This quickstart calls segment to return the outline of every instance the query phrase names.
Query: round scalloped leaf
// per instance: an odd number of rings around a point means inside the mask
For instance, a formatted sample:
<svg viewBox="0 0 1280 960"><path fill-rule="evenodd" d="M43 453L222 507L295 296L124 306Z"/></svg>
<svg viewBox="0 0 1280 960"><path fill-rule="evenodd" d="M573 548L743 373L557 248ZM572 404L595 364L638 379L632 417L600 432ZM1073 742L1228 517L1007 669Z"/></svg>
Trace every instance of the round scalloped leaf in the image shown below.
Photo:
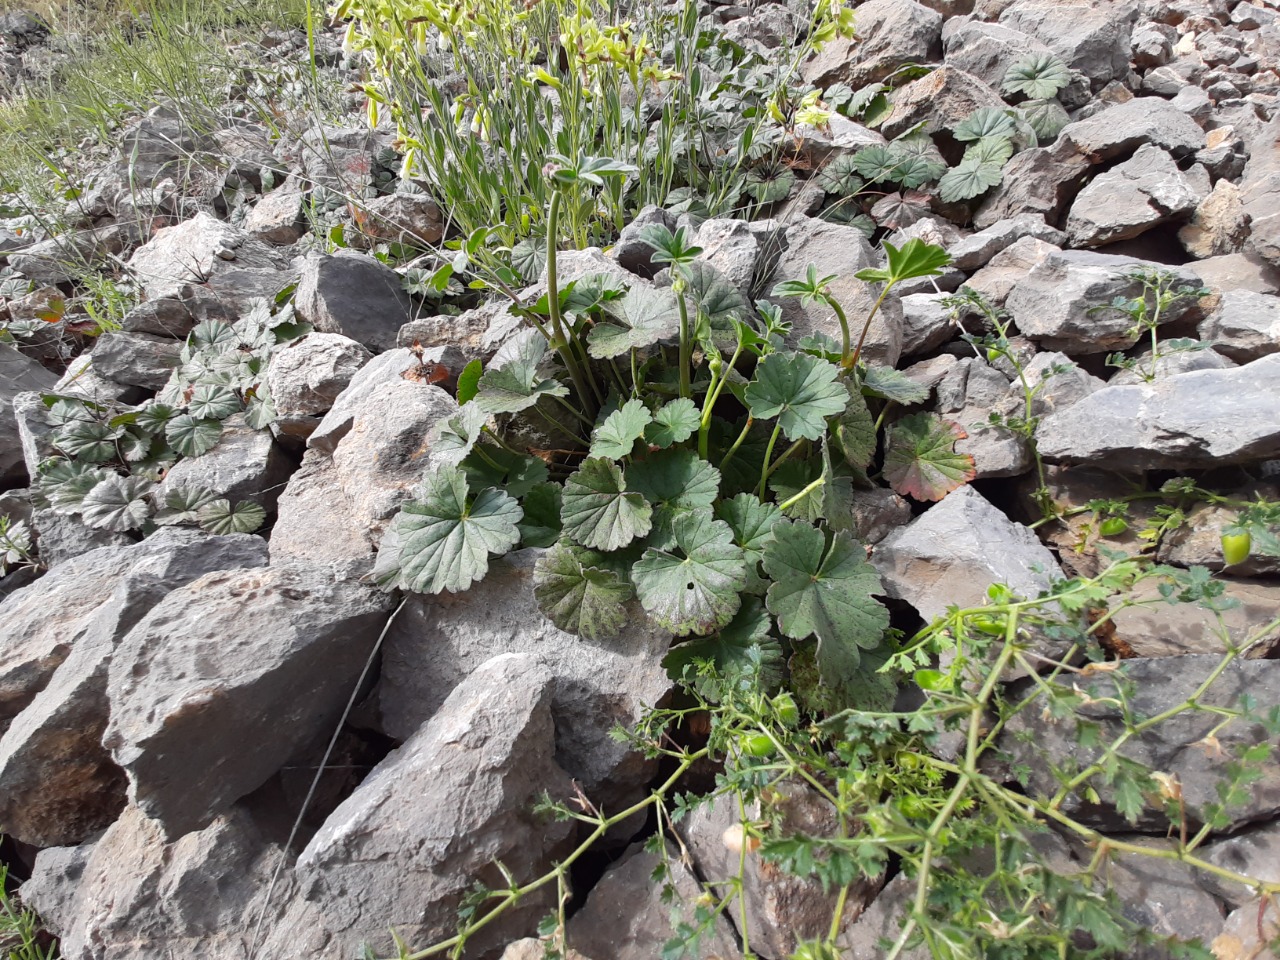
<svg viewBox="0 0 1280 960"><path fill-rule="evenodd" d="M912 225L930 214L928 195L909 190L906 194L896 192L885 195L872 206L870 213L874 220L882 226L895 230Z"/></svg>
<svg viewBox="0 0 1280 960"><path fill-rule="evenodd" d="M489 417L478 406L469 404L461 407L457 414L437 424L431 446L431 458L433 462L452 465L458 465L467 457L480 437Z"/></svg>
<svg viewBox="0 0 1280 960"><path fill-rule="evenodd" d="M566 480L562 495L561 519L564 532L580 545L593 549L609 551L615 550L648 533L652 524L652 509L640 493L628 490L622 470L616 463L602 458L591 458L583 461L578 470Z"/></svg>
<svg viewBox="0 0 1280 960"><path fill-rule="evenodd" d="M666 448L689 439L698 428L701 420L698 409L691 399L685 398L678 398L669 402L657 410L644 432L646 442L657 447Z"/></svg>
<svg viewBox="0 0 1280 960"><path fill-rule="evenodd" d="M843 154L831 160L814 178L817 185L827 193L840 197L851 197L856 195L866 184L859 174L852 155Z"/></svg>
<svg viewBox="0 0 1280 960"><path fill-rule="evenodd" d="M727 524L713 519L709 508L679 516L674 522L674 550L647 549L631 571L641 605L659 625L678 636L708 633L728 624L741 605L741 592L747 583L744 551L733 542L733 533Z"/></svg>
<svg viewBox="0 0 1280 960"><path fill-rule="evenodd" d="M1011 65L1006 72L1002 85L1002 91L1007 94L1021 95L1033 100L1041 100L1053 97L1070 83L1071 75L1068 66L1055 54L1048 52L1028 55Z"/></svg>
<svg viewBox="0 0 1280 960"><path fill-rule="evenodd" d="M532 486L521 500L524 516L519 525L522 547L550 547L561 535L561 485L549 482L540 482Z"/></svg>
<svg viewBox="0 0 1280 960"><path fill-rule="evenodd" d="M561 540L539 557L535 565L533 578L534 592L539 608L558 628L593 641L607 640L617 636L628 621L626 602L634 596L634 587L615 571L598 565L600 554Z"/></svg>
<svg viewBox="0 0 1280 960"><path fill-rule="evenodd" d="M217 445L222 433L222 425L220 421L211 419L199 419L187 414L182 414L169 421L166 425L165 432L166 440L172 448L184 457L199 457Z"/></svg>
<svg viewBox="0 0 1280 960"><path fill-rule="evenodd" d="M835 433L845 460L849 465L857 470L864 470L874 457L877 446L877 434L874 419L871 414L864 397L859 393L851 390L849 404L836 422Z"/></svg>
<svg viewBox="0 0 1280 960"><path fill-rule="evenodd" d="M982 137L970 144L966 150L964 160L979 164L994 164L1002 167L1012 157L1014 150L1013 143L1009 138L1001 136Z"/></svg>
<svg viewBox="0 0 1280 960"><path fill-rule="evenodd" d="M546 356L547 343L536 330L524 330L506 343L479 381L477 394L472 403L486 413L515 413L533 406L544 396L567 396L570 390L555 378L541 376L538 371Z"/></svg>
<svg viewBox="0 0 1280 960"><path fill-rule="evenodd" d="M662 664L671 678L678 681L684 676L686 666L692 666L698 660L710 660L720 676L758 672L766 690L776 689L782 682L784 655L779 641L769 636L772 619L764 609L760 598L748 597L728 625L713 636L697 638L673 647L663 659ZM705 695L708 691L700 684L696 684Z"/></svg>
<svg viewBox="0 0 1280 960"><path fill-rule="evenodd" d="M1070 116L1056 99L1027 101L1019 106L1023 117L1035 133L1039 144L1047 144L1053 142L1062 130L1070 121Z"/></svg>
<svg viewBox="0 0 1280 960"><path fill-rule="evenodd" d="M524 516L519 504L504 492L493 488L484 489L471 500L465 475L456 467L444 466L428 474L420 484L421 498L404 504L396 524L399 541L399 567L405 588L422 593L460 592L485 576L488 570L490 554L505 554L519 541L518 523Z"/></svg>
<svg viewBox="0 0 1280 960"><path fill-rule="evenodd" d="M1011 115L1011 108L984 107L976 110L952 131L955 139L964 142L979 140L985 137L1004 137L1012 140L1017 132L1017 123Z"/></svg>
<svg viewBox="0 0 1280 960"><path fill-rule="evenodd" d="M1003 178L1003 167L998 164L977 162L966 157L958 166L948 171L941 179L938 186L940 200L946 203L954 203L974 199L1000 183Z"/></svg>
<svg viewBox="0 0 1280 960"><path fill-rule="evenodd" d="M124 532L140 528L149 516L150 510L146 497L153 485L150 481L142 478L113 475L104 479L84 496L80 511L87 525L115 532Z"/></svg>
<svg viewBox="0 0 1280 960"><path fill-rule="evenodd" d="M628 475L629 487L643 496L653 507L653 520L648 545L660 549L667 549L674 541L674 520L690 511L709 508L718 496L721 476L716 468L690 450L664 450L632 463Z"/></svg>
<svg viewBox="0 0 1280 960"><path fill-rule="evenodd" d="M642 401L634 399L628 401L620 408L612 412L594 432L588 456L619 459L630 455L636 443L644 433L652 418L649 411Z"/></svg>
<svg viewBox="0 0 1280 960"><path fill-rule="evenodd" d="M267 517L263 506L251 501L241 501L232 506L228 499L215 499L198 508L197 517L200 527L210 533L221 535L238 533L243 534L252 533L261 527Z"/></svg>
<svg viewBox="0 0 1280 960"><path fill-rule="evenodd" d="M758 202L762 204L774 203L787 198L796 182L796 175L791 169L775 162L771 162L754 167L748 171L744 179L744 190Z"/></svg>
<svg viewBox="0 0 1280 960"><path fill-rule="evenodd" d="M826 361L806 354L789 352L769 354L757 367L755 379L745 389L745 399L753 417L759 421L777 417L784 435L791 440L803 439L818 440L826 431L826 417L841 413L849 399L846 390L837 380L839 372L837 367Z"/></svg>
<svg viewBox="0 0 1280 960"><path fill-rule="evenodd" d="M929 413L916 413L903 418L891 426L886 444L884 475L896 493L919 500L934 501L942 499L948 492L974 479L976 474L973 456L955 452L955 442L966 437L965 432L956 424Z"/></svg>
<svg viewBox="0 0 1280 960"><path fill-rule="evenodd" d="M207 419L222 420L240 411L242 405L239 398L229 387L207 384L195 386L188 404L188 412L198 419Z"/></svg>
<svg viewBox="0 0 1280 960"><path fill-rule="evenodd" d="M74 420L66 424L55 433L52 439L55 446L69 456L84 462L97 463L114 459L117 453L116 441L121 431L111 428L108 424L91 420Z"/></svg>
<svg viewBox="0 0 1280 960"><path fill-rule="evenodd" d="M626 354L631 350L650 346L676 333L679 324L678 305L675 295L670 290L636 285L621 298L606 305L606 317L593 327L588 335L588 351L595 359L608 359Z"/></svg>
<svg viewBox="0 0 1280 960"><path fill-rule="evenodd" d="M872 596L883 589L879 575L866 559L864 547L844 532L834 533L829 547L823 531L805 523L787 522L774 528L774 539L764 548L764 570L774 581L767 593L766 606L777 617L781 633L797 642L812 636L818 638L817 659L824 679L834 683L856 666L860 657L859 648L871 649L879 645L890 620L886 608Z"/></svg>
<svg viewBox="0 0 1280 960"><path fill-rule="evenodd" d="M232 325L222 321L212 320L199 323L192 330L187 339L188 350L195 351L210 349L216 352L221 352L233 348L238 342L236 334Z"/></svg>
<svg viewBox="0 0 1280 960"><path fill-rule="evenodd" d="M217 494L206 488L194 486L176 486L166 489L163 506L156 514L155 520L158 524L163 525L197 522L199 509L217 498Z"/></svg>
<svg viewBox="0 0 1280 960"><path fill-rule="evenodd" d="M173 406L157 401L152 401L140 408L135 421L135 425L142 430L155 434L163 433L168 422L179 415L179 411Z"/></svg>
<svg viewBox="0 0 1280 960"><path fill-rule="evenodd" d="M244 411L245 421L253 430L262 430L268 428L277 418L277 413L272 396L263 383L249 391L247 396Z"/></svg>
<svg viewBox="0 0 1280 960"><path fill-rule="evenodd" d="M747 567L747 584L744 590L749 593L763 594L768 584L759 574L759 564L763 557L763 546L772 539L772 527L784 518L781 510L774 504L761 502L754 494L741 493L730 499L715 504L715 516L729 525L733 532L735 542L743 548Z"/></svg>

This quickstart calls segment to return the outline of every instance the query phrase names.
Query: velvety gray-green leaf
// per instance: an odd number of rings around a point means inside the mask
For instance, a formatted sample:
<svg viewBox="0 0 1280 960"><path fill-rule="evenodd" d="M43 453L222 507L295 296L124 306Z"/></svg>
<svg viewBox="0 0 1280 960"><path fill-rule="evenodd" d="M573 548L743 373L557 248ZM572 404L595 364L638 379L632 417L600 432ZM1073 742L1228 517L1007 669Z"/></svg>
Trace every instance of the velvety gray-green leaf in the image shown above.
<svg viewBox="0 0 1280 960"><path fill-rule="evenodd" d="M588 456L618 459L630 455L636 443L644 433L652 418L645 404L637 399L632 399L610 414L594 433Z"/></svg>
<svg viewBox="0 0 1280 960"><path fill-rule="evenodd" d="M632 578L642 606L659 625L678 636L710 632L726 625L741 606L741 592L746 582L744 552L733 541L732 530L723 522L712 519L710 508L679 515L674 524L674 549L668 550L648 549L632 569Z"/></svg>
<svg viewBox="0 0 1280 960"><path fill-rule="evenodd" d="M625 603L635 595L631 584L615 572L597 564L599 554L563 540L550 548L537 560L534 570L534 593L540 609L558 628L593 641L607 640L617 636L628 621Z"/></svg>
<svg viewBox="0 0 1280 960"><path fill-rule="evenodd" d="M584 461L576 472L565 482L562 498L561 516L564 532L580 545L599 550L615 550L648 533L652 524L652 509L639 492L629 491L621 468L611 461L601 458L592 458Z"/></svg>

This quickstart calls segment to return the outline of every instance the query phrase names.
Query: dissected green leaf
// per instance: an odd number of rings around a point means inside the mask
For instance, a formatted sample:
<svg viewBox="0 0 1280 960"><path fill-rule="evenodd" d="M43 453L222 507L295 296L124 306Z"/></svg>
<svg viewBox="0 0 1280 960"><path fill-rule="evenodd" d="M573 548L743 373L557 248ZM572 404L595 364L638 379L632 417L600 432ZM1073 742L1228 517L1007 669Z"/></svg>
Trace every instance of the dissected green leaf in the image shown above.
<svg viewBox="0 0 1280 960"><path fill-rule="evenodd" d="M229 387L205 384L194 387L191 399L188 404L188 412L198 419L209 419L222 420L241 410L240 398Z"/></svg>
<svg viewBox="0 0 1280 960"><path fill-rule="evenodd" d="M521 536L521 544L525 547L549 547L559 539L561 531L561 486L555 483L543 482L531 487L522 500L524 516L518 525Z"/></svg>
<svg viewBox="0 0 1280 960"><path fill-rule="evenodd" d="M772 620L758 597L746 597L730 622L713 636L696 638L674 646L663 659L662 664L673 681L681 679L686 668L699 660L708 660L714 663L718 674L725 676L743 672L752 667L749 654L754 647L759 651L756 655L763 665L761 678L767 690L776 688L782 680L783 653L779 641L769 636Z"/></svg>
<svg viewBox="0 0 1280 960"><path fill-rule="evenodd" d="M826 417L841 413L849 399L845 388L837 382L839 371L835 365L807 354L787 352L769 354L757 367L755 379L746 387L745 399L753 417L760 421L777 417L783 433L790 440L820 438L826 431Z"/></svg>
<svg viewBox="0 0 1280 960"><path fill-rule="evenodd" d="M241 501L232 506L228 499L214 499L198 508L197 517L201 528L212 534L253 533L266 521L266 511L262 506L252 501Z"/></svg>
<svg viewBox="0 0 1280 960"><path fill-rule="evenodd" d="M488 417L478 406L469 404L461 407L455 415L437 424L431 446L431 457L434 462L452 465L458 465L470 453L481 436Z"/></svg>
<svg viewBox="0 0 1280 960"><path fill-rule="evenodd" d="M857 666L848 667L830 679L825 679L818 665L816 647L807 644L797 648L789 660L790 686L805 711L829 715L850 709L865 711L889 711L893 706L899 690L894 674L879 672L892 653L884 646L860 651Z"/></svg>
<svg viewBox="0 0 1280 960"><path fill-rule="evenodd" d="M518 524L524 514L516 501L500 490L489 487L470 499L467 478L457 467L444 466L428 474L420 486L421 498L404 503L396 525L399 539L399 565L405 588L421 593L460 592L484 577L488 570L490 554L502 554L512 549L519 540Z"/></svg>
<svg viewBox="0 0 1280 960"><path fill-rule="evenodd" d="M919 500L937 501L952 490L972 480L976 475L974 460L970 455L955 452L954 442L967 436L958 425L929 413L916 413L903 418L890 427L885 453L884 474L897 493Z"/></svg>
<svg viewBox="0 0 1280 960"><path fill-rule="evenodd" d="M614 462L601 458L591 458L584 461L576 472L565 482L562 498L561 518L564 532L580 545L597 550L615 550L648 533L652 524L652 509L640 493L628 490L622 469Z"/></svg>
<svg viewBox="0 0 1280 960"><path fill-rule="evenodd" d="M206 453L217 445L222 433L222 423L217 420L196 418L188 414L182 414L168 421L165 430L166 440L172 448L184 457L197 457Z"/></svg>
<svg viewBox="0 0 1280 960"><path fill-rule="evenodd" d="M777 618L781 633L794 640L817 639L816 657L823 681L837 687L848 682L860 661L860 650L877 648L889 623L888 610L873 596L883 588L878 574L866 559L863 547L845 532L834 533L829 544L820 528L789 521L774 528L774 540L765 546L764 569L774 581L767 593L766 606Z"/></svg>
<svg viewBox="0 0 1280 960"><path fill-rule="evenodd" d="M674 521L674 547L670 550L647 549L631 571L640 603L659 625L679 636L710 632L726 625L741 606L741 592L746 582L744 552L733 541L732 531L726 523L713 519L709 508L682 514Z"/></svg>
<svg viewBox="0 0 1280 960"><path fill-rule="evenodd" d="M856 273L855 277L866 282L876 282L897 283L905 280L937 275L951 260L951 256L939 245L926 243L918 238L911 238L900 248L885 240L882 245L885 251L887 264L885 268L866 268Z"/></svg>
<svg viewBox="0 0 1280 960"><path fill-rule="evenodd" d="M646 426L644 434L646 442L657 447L666 448L689 439L699 427L701 418L700 413L693 401L687 398L678 398L665 404L654 413L652 421Z"/></svg>
<svg viewBox="0 0 1280 960"><path fill-rule="evenodd" d="M637 399L632 399L610 414L593 434L589 456L619 459L629 455L651 421L651 414L643 402Z"/></svg>
<svg viewBox="0 0 1280 960"><path fill-rule="evenodd" d="M862 371L861 386L863 394L891 401L907 407L924 401L929 397L929 390L900 371L888 366L870 366Z"/></svg>
<svg viewBox="0 0 1280 960"><path fill-rule="evenodd" d="M559 628L593 641L601 641L617 636L628 619L625 603L635 595L631 584L614 571L599 565L600 555L562 539L537 559L534 570L534 593L541 611Z"/></svg>
<svg viewBox="0 0 1280 960"><path fill-rule="evenodd" d="M548 344L536 330L522 330L505 345L479 380L478 392L472 403L487 414L518 412L534 405L544 396L568 396L569 388L553 377L540 375L539 369L546 358Z"/></svg>
<svg viewBox="0 0 1280 960"><path fill-rule="evenodd" d="M608 359L626 354L631 350L647 347L674 335L679 328L678 304L674 293L669 290L637 285L631 289L619 300L607 305L605 318L593 327L587 337L589 354L598 359Z"/></svg>
<svg viewBox="0 0 1280 960"><path fill-rule="evenodd" d="M690 450L659 450L631 465L628 475L629 487L640 493L653 507L653 520L648 544L661 550L669 547L673 541L675 519L687 512L710 507L718 495L721 477L717 469Z"/></svg>
<svg viewBox="0 0 1280 960"><path fill-rule="evenodd" d="M1002 89L1005 94L1021 94L1029 99L1040 100L1053 97L1072 81L1069 67L1055 54L1047 52L1029 55L1017 61L1009 67L1003 79Z"/></svg>
<svg viewBox="0 0 1280 960"><path fill-rule="evenodd" d="M851 390L848 406L835 423L835 434L846 462L857 471L865 470L875 454L878 440L874 419L863 396Z"/></svg>
<svg viewBox="0 0 1280 960"><path fill-rule="evenodd" d="M146 498L153 485L150 481L142 478L111 475L97 483L84 497L81 506L81 513L86 523L90 526L117 532L124 532L137 529L145 522L150 512Z"/></svg>

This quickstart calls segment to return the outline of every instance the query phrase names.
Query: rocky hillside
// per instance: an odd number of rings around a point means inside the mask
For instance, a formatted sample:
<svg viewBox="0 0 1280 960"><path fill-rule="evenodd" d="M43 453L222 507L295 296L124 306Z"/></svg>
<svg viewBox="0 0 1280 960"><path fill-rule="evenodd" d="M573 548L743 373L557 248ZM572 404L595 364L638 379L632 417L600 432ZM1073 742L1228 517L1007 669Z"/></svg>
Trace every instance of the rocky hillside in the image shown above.
<svg viewBox="0 0 1280 960"><path fill-rule="evenodd" d="M448 191L406 165L397 117L369 117L370 58L343 48L343 22L315 31L271 29L231 51L244 65L221 112L162 102L85 147L54 207L14 188L0 230L0 778L0 855L66 960L408 957L467 928L465 957L744 957L929 957L929 945L895 938L919 898L914 861L896 851L872 871L840 879L760 857L745 826L812 838L840 832L824 774L771 778L773 745L700 754L673 788L677 757L612 735L666 708L689 710L680 749L702 748L719 701L672 663L673 638L630 601L617 638L598 642L565 631L542 615L533 589L547 545L522 527L522 550L480 549L489 576L464 591L429 593L379 587L402 506L422 496L423 470L447 457L482 363L502 374L527 323L510 308L548 300L547 248L487 283ZM1237 877L1280 884L1280 666L1280 333L1280 4L1274 0L868 0L854 9L856 37L835 37L797 65L808 108L784 117L767 154L742 164L733 208L713 208L687 190L641 208L601 247L561 242L558 283L679 297L686 281L648 243L655 225L688 238L698 274L747 323L824 357L841 333L829 301L775 289L813 269L851 319L872 316L860 357L885 377L866 464L846 475L840 525L873 565L887 621L909 640L955 612L1093 580L1119 557L1167 565L1107 606L1113 583L1083 606L1056 594L1026 649L1076 700L1009 715L982 775L1012 796L1052 798L1102 735L1124 743L1096 789L1053 807L1087 831L1037 834L1035 868L1111 890L1117 913L1151 940L1110 942L1080 918L1072 956L1191 956L1166 938L1199 942L1220 960L1275 957L1280 913ZM808 30L810 4L705 2L694 11L712 49L742 65L782 59ZM875 431L928 413L941 424L955 484L893 483ZM60 43L32 13L0 19L10 98L55 72ZM829 726L848 714L801 693L800 737L832 759L862 734ZM946 250L946 266L885 288L862 278L914 239ZM885 701L907 716L958 654L939 640ZM940 727L928 744L942 798L963 769L966 733ZM549 876L474 930L476 882L496 891ZM982 695L1011 702L1034 687L1033 674L1002 661ZM290 84L313 68L336 110L329 118L302 110ZM539 424L510 455L557 465L557 435ZM1015 937L995 887L986 937ZM745 806L724 786L750 780L773 791ZM653 117L689 74L652 83ZM608 825L542 815L543 796ZM1052 623L1084 623L1093 661ZM725 92L737 67L725 60L703 78ZM464 125L478 107L445 81ZM1126 797L1125 765L1155 773ZM775 497L789 508L808 490L805 478ZM510 464L490 464L509 489L522 480ZM242 105L266 99L280 107L272 120ZM740 872L742 897L724 899L724 881ZM1116 666L1128 687L1097 693ZM988 837L974 860L1004 855Z"/></svg>

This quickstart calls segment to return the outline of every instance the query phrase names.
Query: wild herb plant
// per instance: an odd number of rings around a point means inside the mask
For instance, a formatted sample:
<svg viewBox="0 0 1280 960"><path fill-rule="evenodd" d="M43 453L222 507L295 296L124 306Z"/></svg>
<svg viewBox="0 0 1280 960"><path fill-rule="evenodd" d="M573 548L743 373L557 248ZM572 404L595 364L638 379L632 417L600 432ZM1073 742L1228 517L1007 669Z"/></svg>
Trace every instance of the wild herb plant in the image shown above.
<svg viewBox="0 0 1280 960"><path fill-rule="evenodd" d="M779 310L761 301L753 311L701 261L685 231L650 226L641 235L671 272L670 289L638 281L625 291L598 277L560 286L556 237L562 204L580 191L627 175L630 167L604 158L556 158L544 166L550 184L545 295L538 302L512 307L529 325L506 342L483 370L476 363L459 377L459 412L436 431L430 471L388 529L375 574L382 582L422 593L463 591L487 573L490 557L521 545L546 547L535 566L534 591L541 609L559 628L602 642L635 620L628 603L635 598L652 625L686 641L672 650L667 664L675 675L693 657L708 657L725 666L759 645L779 671L789 654L818 669L792 671L807 702L854 704L869 668L891 652L884 639L889 614L874 597L881 583L852 532L852 491L878 454L874 403L918 399L918 387L893 370L860 364L861 346L879 303L862 322L857 341L825 277L781 283L774 293L821 301L834 311L843 329L842 344L813 337L788 350ZM933 500L972 477L972 460L953 451L953 427L925 413L895 422L884 451L884 473L897 491ZM887 246L888 265L858 274L865 282L882 284L880 303L901 280L933 274L948 261L943 251L914 239L900 248ZM540 448L520 439L539 429L555 442Z"/></svg>
<svg viewBox="0 0 1280 960"><path fill-rule="evenodd" d="M1161 344L1158 334L1159 325L1168 321L1171 309L1181 301L1207 296L1211 291L1201 287L1196 287L1172 272L1155 269L1143 269L1131 273L1128 278L1142 287L1140 295L1129 298L1117 295L1110 304L1093 308L1090 312L1113 311L1127 316L1132 323L1127 335L1135 339L1147 338L1150 352L1143 358L1130 358L1121 353L1113 353L1107 356L1107 366L1136 371L1144 382L1150 383L1156 378L1160 358L1176 351L1211 349L1211 344L1200 341L1184 339L1169 340Z"/></svg>
<svg viewBox="0 0 1280 960"><path fill-rule="evenodd" d="M5 515L0 515L0 579L17 569L38 567L30 529L24 521L13 519Z"/></svg>
<svg viewBox="0 0 1280 960"><path fill-rule="evenodd" d="M58 956L57 942L43 931L37 917L19 903L9 891L8 866L0 863L0 951L9 960L55 960Z"/></svg>
<svg viewBox="0 0 1280 960"><path fill-rule="evenodd" d="M1211 861L1200 848L1230 826L1280 737L1280 707L1251 701L1224 702L1216 685L1280 625L1280 619L1237 637L1225 628L1222 586L1201 570L1185 571L1122 559L1094 577L1059 581L1037 598L1022 598L995 584L983 605L953 609L918 632L887 660L859 704L815 717L780 686L776 662L758 645L728 664L697 656L681 666L687 702L651 711L626 737L640 752L670 764L671 772L643 801L609 815L582 799L572 803L545 798L544 812L583 825L583 838L567 857L538 879L511 878L507 889L475 889L462 910L457 935L435 944L399 952L401 960L461 955L469 938L523 897L552 884L566 892L571 869L611 827L653 806L659 810L648 849L665 861L654 875L670 901L679 896L665 866L667 841L679 835L691 811L722 798L739 812L737 876L710 876L663 948L664 959L701 956L703 938L716 916L745 917L746 863L755 859L777 872L813 879L835 900L827 935L800 945L792 958L838 959L849 896L855 886L894 870L909 884L897 931L879 945L886 960L921 946L939 960L1049 956L1081 960L1127 955L1138 945L1158 947L1168 956L1209 960L1205 946L1160 936L1128 917L1107 879L1114 861L1146 858L1185 865L1267 897L1280 893L1280 883L1257 881ZM1186 698L1145 716L1136 711L1137 688L1123 661L1109 660L1101 642L1118 611L1137 605L1195 605L1206 611L1226 652L1203 671ZM1197 732L1201 748L1218 757L1215 798L1189 809L1176 773L1145 768L1127 755L1129 745L1166 724ZM1026 790L1011 785L1009 770L1025 775L1026 717L1040 717L1076 741L1073 756L1052 770L1052 786ZM798 788L832 813L836 829L817 835L791 828L778 801ZM1102 808L1133 824L1168 824L1165 844L1142 843L1101 834L1086 812ZM719 769L714 792L700 796L681 791L691 767L710 763ZM539 928L552 951L564 948L564 914L559 909ZM909 676L920 702L907 710L895 706L896 676ZM744 955L752 955L748 923L739 923ZM1142 600L1132 599L1142 583L1157 586Z"/></svg>

